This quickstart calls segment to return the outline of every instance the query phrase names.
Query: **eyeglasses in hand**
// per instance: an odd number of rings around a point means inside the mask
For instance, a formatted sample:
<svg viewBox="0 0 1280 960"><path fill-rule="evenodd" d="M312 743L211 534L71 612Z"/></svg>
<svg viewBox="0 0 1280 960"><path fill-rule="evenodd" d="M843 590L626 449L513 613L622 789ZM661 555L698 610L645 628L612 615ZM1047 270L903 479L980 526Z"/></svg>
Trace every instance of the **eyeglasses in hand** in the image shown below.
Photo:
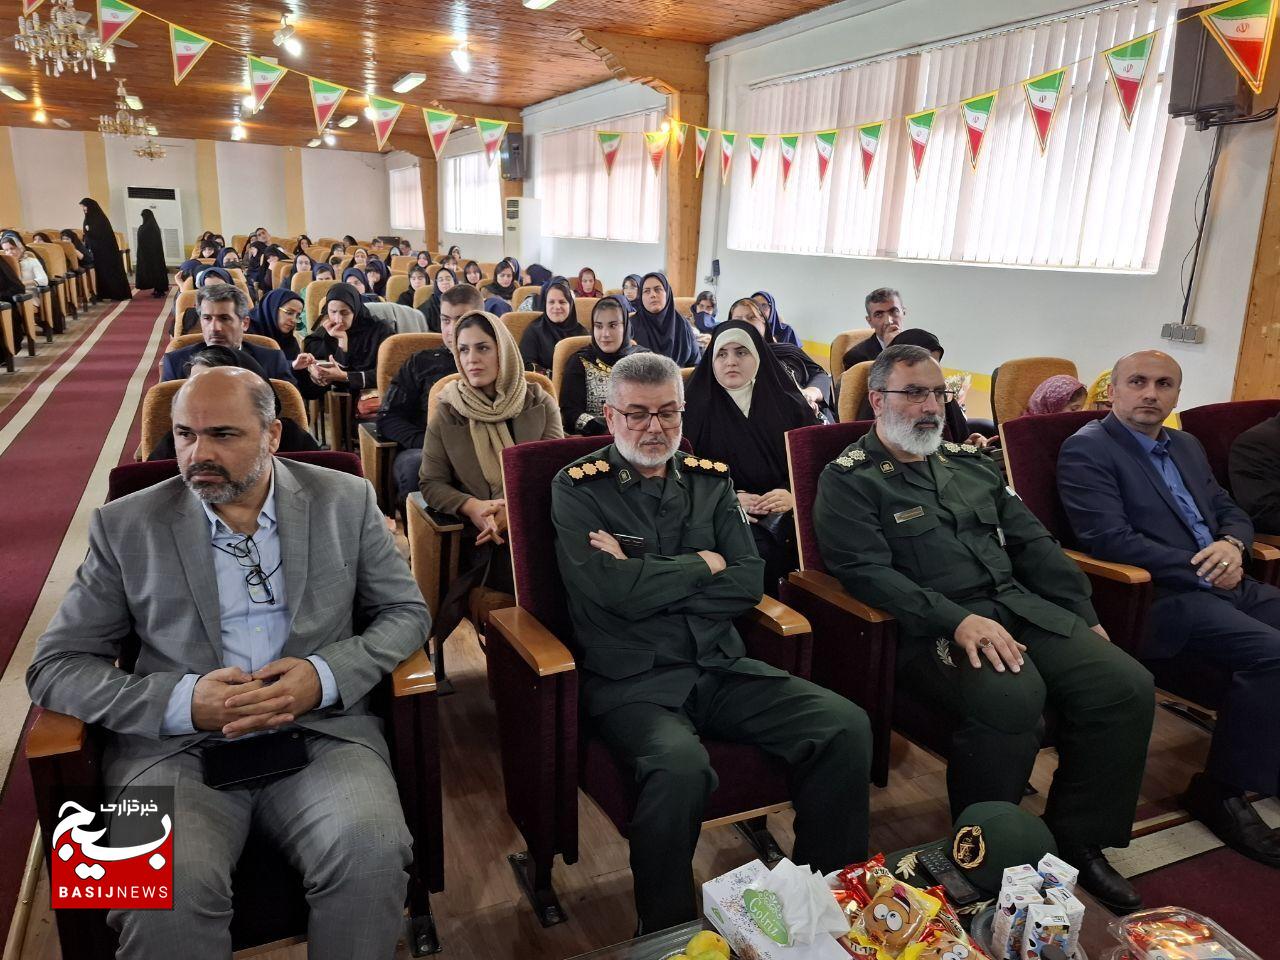
<svg viewBox="0 0 1280 960"><path fill-rule="evenodd" d="M246 570L245 581L251 603L275 605L276 599L269 580L280 568L282 561L269 572L263 570L260 564L260 558L256 544L250 535L241 540L224 547L214 543L215 548L235 558L241 567Z"/></svg>
<svg viewBox="0 0 1280 960"><path fill-rule="evenodd" d="M956 398L956 391L941 388L931 389L915 386L899 390L881 390L876 392L887 394L899 394L904 396L909 404L922 405L929 396L933 396L936 401L940 404L951 402Z"/></svg>

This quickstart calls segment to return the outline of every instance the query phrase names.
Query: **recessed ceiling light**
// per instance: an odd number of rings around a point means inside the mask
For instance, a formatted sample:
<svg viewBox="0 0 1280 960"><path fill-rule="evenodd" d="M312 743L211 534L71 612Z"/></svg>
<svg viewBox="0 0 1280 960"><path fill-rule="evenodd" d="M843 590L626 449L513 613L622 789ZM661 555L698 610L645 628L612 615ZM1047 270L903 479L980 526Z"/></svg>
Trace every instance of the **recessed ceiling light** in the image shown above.
<svg viewBox="0 0 1280 960"><path fill-rule="evenodd" d="M290 55L296 57L302 53L302 46L295 34L295 28L292 23L294 18L289 13L281 17L281 26L273 34L273 44L284 49Z"/></svg>
<svg viewBox="0 0 1280 960"><path fill-rule="evenodd" d="M373 107L370 105L365 108L363 112L364 117L372 122L375 119L376 115Z"/></svg>
<svg viewBox="0 0 1280 960"><path fill-rule="evenodd" d="M522 0L524 7L535 10L542 10L551 6L557 0Z"/></svg>
<svg viewBox="0 0 1280 960"><path fill-rule="evenodd" d="M257 105L256 100L252 93L243 96L241 103L245 110L251 113L255 110Z"/></svg>
<svg viewBox="0 0 1280 960"><path fill-rule="evenodd" d="M52 122L57 126L64 129L68 129L72 126L68 121L62 118L55 118Z"/></svg>
<svg viewBox="0 0 1280 960"><path fill-rule="evenodd" d="M24 101L28 98L22 91L11 85L5 84L0 86L0 92L11 99L18 101Z"/></svg>
<svg viewBox="0 0 1280 960"><path fill-rule="evenodd" d="M337 126L344 128L348 128L354 125L358 122L358 117L355 115L348 115L339 120Z"/></svg>
<svg viewBox="0 0 1280 960"><path fill-rule="evenodd" d="M468 45L464 42L452 51L451 55L459 72L469 73L471 69L471 60Z"/></svg>
<svg viewBox="0 0 1280 960"><path fill-rule="evenodd" d="M242 124L236 123L231 130L230 136L233 141L240 141L246 139L247 133Z"/></svg>
<svg viewBox="0 0 1280 960"><path fill-rule="evenodd" d="M331 132L326 132L323 137L323 141L326 145L331 146L335 145L337 141L336 135Z"/></svg>
<svg viewBox="0 0 1280 960"><path fill-rule="evenodd" d="M322 142L321 138L314 138L309 141L307 145L312 148L320 146Z"/></svg>
<svg viewBox="0 0 1280 960"><path fill-rule="evenodd" d="M393 91L400 93L406 93L420 85L426 80L426 74L419 72L412 72L404 75L397 80L392 86Z"/></svg>
<svg viewBox="0 0 1280 960"><path fill-rule="evenodd" d="M43 108L38 108L33 115L33 119L38 123L44 123L48 122L48 117Z"/></svg>
<svg viewBox="0 0 1280 960"><path fill-rule="evenodd" d="M135 95L127 95L125 98L127 104L132 110L139 111L143 109L143 103L139 97Z"/></svg>

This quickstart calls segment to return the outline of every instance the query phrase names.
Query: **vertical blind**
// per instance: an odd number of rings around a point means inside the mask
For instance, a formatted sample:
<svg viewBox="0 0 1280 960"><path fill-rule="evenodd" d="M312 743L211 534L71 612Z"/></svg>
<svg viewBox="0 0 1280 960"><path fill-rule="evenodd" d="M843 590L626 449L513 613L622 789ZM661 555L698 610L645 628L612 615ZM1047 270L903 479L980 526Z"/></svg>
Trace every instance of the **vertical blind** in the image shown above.
<svg viewBox="0 0 1280 960"><path fill-rule="evenodd" d="M486 235L500 235L502 226L502 207L498 160L490 163L482 151L445 158L441 163L442 177L442 204L445 232Z"/></svg>
<svg viewBox="0 0 1280 960"><path fill-rule="evenodd" d="M535 192L542 202L543 233L550 236L655 243L659 241L659 210L665 179L653 171L641 132L658 128L663 118L658 110L641 114L607 120L545 134L537 138L538 161L535 166ZM611 175L605 172L596 130L607 130L625 133Z"/></svg>
<svg viewBox="0 0 1280 960"><path fill-rule="evenodd" d="M1165 76L1180 0L1138 0L1132 3L874 62L810 78L750 89L738 129L748 133L775 133L843 127L888 118L871 175L864 186L856 131L842 128L833 164L820 190L813 137L802 137L788 187L780 184L778 139L769 139L754 187L745 149L738 150L731 173L728 243L734 249L978 263L1150 271L1157 268L1185 126L1167 116L1168 92ZM1127 130L1100 51L1163 26L1156 40L1131 128ZM1041 155L1020 81L1070 63L1045 154ZM987 129L976 173L969 164L966 128L957 101L1001 88ZM937 114L920 175L915 177L903 116L941 104L952 104Z"/></svg>
<svg viewBox="0 0 1280 960"><path fill-rule="evenodd" d="M421 190L420 172L418 166L413 166L389 170L390 223L392 230L425 230Z"/></svg>

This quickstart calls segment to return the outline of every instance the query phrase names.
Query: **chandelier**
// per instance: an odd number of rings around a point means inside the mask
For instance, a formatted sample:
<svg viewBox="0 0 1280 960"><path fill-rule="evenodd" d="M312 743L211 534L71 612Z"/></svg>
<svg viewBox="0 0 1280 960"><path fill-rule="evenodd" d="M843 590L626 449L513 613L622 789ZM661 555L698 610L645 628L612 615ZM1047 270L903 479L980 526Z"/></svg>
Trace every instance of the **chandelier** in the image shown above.
<svg viewBox="0 0 1280 960"><path fill-rule="evenodd" d="M167 155L166 149L149 138L144 145L139 147L135 147L133 152L137 157L152 160L164 159Z"/></svg>
<svg viewBox="0 0 1280 960"><path fill-rule="evenodd" d="M128 101L128 96L123 79L118 79L116 94L116 111L114 115L100 115L98 119L98 130L104 136L131 138L156 135L156 127L144 116L138 116L133 113Z"/></svg>
<svg viewBox="0 0 1280 960"><path fill-rule="evenodd" d="M108 71L115 58L112 48L103 45L97 33L85 26L91 14L76 11L73 0L51 0L48 19L42 23L38 11L19 18L19 33L13 37L15 48L20 52L29 54L32 67L39 61L43 61L46 75L60 76L67 67L77 74L84 68L96 80L96 64L102 62Z"/></svg>

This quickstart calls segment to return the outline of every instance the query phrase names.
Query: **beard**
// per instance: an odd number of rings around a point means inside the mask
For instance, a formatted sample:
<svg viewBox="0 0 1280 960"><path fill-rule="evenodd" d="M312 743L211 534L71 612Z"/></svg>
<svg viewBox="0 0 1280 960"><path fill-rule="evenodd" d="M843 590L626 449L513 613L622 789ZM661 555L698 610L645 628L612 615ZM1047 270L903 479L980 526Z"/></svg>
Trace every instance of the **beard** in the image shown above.
<svg viewBox="0 0 1280 960"><path fill-rule="evenodd" d="M232 478L227 470L221 466L210 462L194 462L183 471L183 480L187 487L205 503L212 505L223 504L237 501L258 483L271 464L272 456L265 439L258 456L243 477L237 480ZM193 481L190 477L203 473L210 473L222 476L225 482Z"/></svg>
<svg viewBox="0 0 1280 960"><path fill-rule="evenodd" d="M926 457L936 452L942 438L944 423L941 415L929 415L913 416L899 414L886 408L882 412L878 420L878 425L885 440L914 456Z"/></svg>
<svg viewBox="0 0 1280 960"><path fill-rule="evenodd" d="M614 442L622 456L635 466L643 468L654 468L660 466L670 459L678 449L681 441L680 432L673 438L663 432L661 436L662 443L633 442L629 437L614 436ZM644 434L644 440L648 440L650 435Z"/></svg>

